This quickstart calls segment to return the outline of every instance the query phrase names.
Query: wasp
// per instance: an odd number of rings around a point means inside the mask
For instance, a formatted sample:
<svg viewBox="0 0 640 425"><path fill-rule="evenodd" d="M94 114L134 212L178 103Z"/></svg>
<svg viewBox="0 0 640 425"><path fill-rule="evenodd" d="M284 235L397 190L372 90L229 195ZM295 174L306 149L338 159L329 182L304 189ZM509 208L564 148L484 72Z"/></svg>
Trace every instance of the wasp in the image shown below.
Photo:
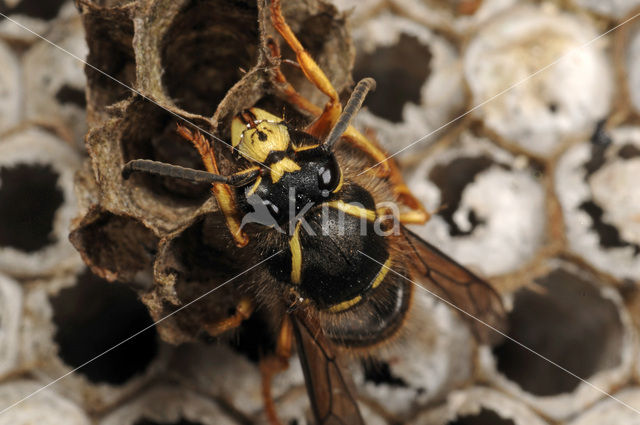
<svg viewBox="0 0 640 425"><path fill-rule="evenodd" d="M237 157L237 172L221 176L212 144L200 133L178 125L178 133L193 144L202 158L206 170L195 170L149 160L132 160L122 169L125 178L135 171L212 184L212 191L237 247L251 246L260 260L265 260L259 282L247 288L247 295L240 300L233 316L207 328L212 335L219 335L238 326L260 306L279 319L275 352L261 361L265 410L271 423L279 423L270 393L270 382L274 374L286 368L295 345L301 362L314 416L318 424L359 424L363 422L349 376L344 371L340 354L349 349L365 356L370 349L392 340L400 333L410 311L414 284L425 285L468 314L498 328L504 316L499 294L487 283L409 230L404 225L425 223L430 216L405 185L398 168L377 143L351 126L351 120L361 107L368 92L375 89L375 81L367 77L357 84L344 108L335 89L324 73L301 44L283 17L279 0L271 0L269 7L273 26L296 55L296 60L305 77L330 99L322 109L309 102L288 82L278 65L273 72L289 103L317 118L303 129L295 128L273 113L254 107L243 111L231 121L231 145ZM471 320L477 336L488 338L487 328ZM274 57L281 55L277 43L271 39L268 44ZM389 203L401 206L394 210Z"/></svg>

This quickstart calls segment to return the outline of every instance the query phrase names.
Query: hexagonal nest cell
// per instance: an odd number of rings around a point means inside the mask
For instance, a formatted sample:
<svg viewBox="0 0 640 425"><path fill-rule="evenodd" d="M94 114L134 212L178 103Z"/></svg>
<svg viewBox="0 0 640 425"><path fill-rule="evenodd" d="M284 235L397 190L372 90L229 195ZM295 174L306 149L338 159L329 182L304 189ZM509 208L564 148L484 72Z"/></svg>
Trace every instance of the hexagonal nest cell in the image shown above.
<svg viewBox="0 0 640 425"><path fill-rule="evenodd" d="M513 309L509 314L510 336L546 358L560 365L580 377L588 378L604 370L614 368L620 364L623 341L623 327L616 303L603 296L596 283L563 268L559 268L536 280L535 287L521 289L515 293ZM524 349L509 339L494 348L498 370L524 390L537 396L550 396L571 392L580 384L580 380L560 369L549 367L549 362ZM580 308L576 308L576 302L579 298Z"/></svg>
<svg viewBox="0 0 640 425"><path fill-rule="evenodd" d="M158 352L157 333L147 310L132 290L123 285L114 285L94 275L87 270L77 277L76 285L62 290L50 299L53 311L53 322L57 329L54 339L58 347L58 354L64 363L72 368L83 366L78 372L94 383L122 384L130 380L133 376L144 373ZM130 336L131 329L145 329L149 329L130 341L110 351L93 362L84 366L85 361L110 349Z"/></svg>
<svg viewBox="0 0 640 425"><path fill-rule="evenodd" d="M63 193L57 186L58 174L48 165L18 163L11 167L0 167L0 222L4 224L0 228L0 247L11 247L27 253L37 251L53 242L52 237L54 214L64 201ZM25 197L24 193L29 193L29 197Z"/></svg>
<svg viewBox="0 0 640 425"><path fill-rule="evenodd" d="M256 63L259 43L258 10L256 1L194 1L188 2L171 23L164 34L160 43L163 73L162 79L168 94L182 109L205 116L211 116L230 88Z"/></svg>
<svg viewBox="0 0 640 425"><path fill-rule="evenodd" d="M371 94L367 101L367 107L376 115L393 122L402 122L402 113L404 104L410 102L416 104L421 102L421 88L429 77L432 53L430 47L422 43L414 36L402 32L395 44L388 46L380 46L370 53L362 53L357 56L353 79L358 80L365 77L373 77L382 88ZM411 64L406 62L406 58L412 58Z"/></svg>

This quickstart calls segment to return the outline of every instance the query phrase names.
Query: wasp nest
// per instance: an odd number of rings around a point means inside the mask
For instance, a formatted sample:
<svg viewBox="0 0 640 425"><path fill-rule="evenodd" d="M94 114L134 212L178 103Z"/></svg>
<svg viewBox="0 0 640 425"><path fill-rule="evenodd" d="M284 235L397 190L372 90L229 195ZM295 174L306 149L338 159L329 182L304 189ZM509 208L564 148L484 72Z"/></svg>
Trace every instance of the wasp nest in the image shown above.
<svg viewBox="0 0 640 425"><path fill-rule="evenodd" d="M261 2L190 1L174 2L143 1L109 8L92 2L83 3L82 12L88 36L90 62L127 84L135 87L139 94L133 93L93 70L88 69L88 118L92 127L87 137L87 146L92 166L78 177L84 216L74 224L71 240L95 273L108 279L146 280L143 273L153 267L155 285L146 285L142 298L156 320L244 270L243 259L251 255L230 246L227 232L220 231L224 222L206 185L194 185L148 176L136 176L126 183L119 174L125 162L135 158L146 158L196 168L202 167L194 148L176 135L176 124L185 118L222 143L215 143L222 173L228 173L231 166L230 151L224 141L229 139L230 119L243 109L258 103L279 105L278 90L269 71L271 55L265 50L265 36L273 33ZM351 83L348 71L352 54L346 31L332 6L319 2L295 4L285 2L284 15L316 58L339 90ZM237 296L231 284L159 325L164 338L175 342L194 339L201 330L201 325L228 315L228 305L235 305ZM304 93L312 91L299 72L289 79Z"/></svg>

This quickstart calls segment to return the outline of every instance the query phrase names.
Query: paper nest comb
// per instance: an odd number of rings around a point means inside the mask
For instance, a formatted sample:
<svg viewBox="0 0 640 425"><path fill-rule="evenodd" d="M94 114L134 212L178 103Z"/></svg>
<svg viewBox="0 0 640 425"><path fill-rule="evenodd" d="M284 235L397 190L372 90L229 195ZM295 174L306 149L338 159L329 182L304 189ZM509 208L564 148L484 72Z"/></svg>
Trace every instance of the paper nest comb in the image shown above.
<svg viewBox="0 0 640 425"><path fill-rule="evenodd" d="M135 176L129 181L123 180L119 172L126 161L137 158L147 158L195 168L203 168L195 150L175 133L176 124L188 120L219 140L229 141L229 120L243 109L258 103L278 102L278 88L269 69L274 65L265 45L266 36L273 33L261 2L209 2L141 1L106 7L90 2L80 3L90 49L89 62L136 89L136 94L88 68L88 118L91 129L87 137L90 167L80 174L77 186L81 194L83 217L72 227L71 240L94 272L110 280L144 280L143 300L156 320L242 271L242 261L234 261L247 255L232 247L224 231L220 231L223 222L207 185L199 186L146 176ZM313 53L339 90L350 84L349 68L352 60L352 50L346 31L335 18L337 11L325 2L313 1L301 3L285 3L284 14L306 45L320 47ZM164 338L176 342L193 339L203 321L214 321L217 314L226 314L229 305L235 305L233 287L228 285L182 314L160 325ZM230 148L217 140L214 145L223 175L231 170ZM138 274L152 269L154 282ZM301 87L302 79L300 75L291 82ZM190 255L199 250L199 256Z"/></svg>

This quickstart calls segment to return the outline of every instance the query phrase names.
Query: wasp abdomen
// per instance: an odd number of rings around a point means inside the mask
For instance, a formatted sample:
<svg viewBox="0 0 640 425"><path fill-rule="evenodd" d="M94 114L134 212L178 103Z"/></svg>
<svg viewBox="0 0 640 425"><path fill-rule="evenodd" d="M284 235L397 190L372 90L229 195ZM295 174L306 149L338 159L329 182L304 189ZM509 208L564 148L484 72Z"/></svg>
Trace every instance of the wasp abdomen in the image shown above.
<svg viewBox="0 0 640 425"><path fill-rule="evenodd" d="M344 311L359 303L368 290L380 284L383 277L380 264L384 264L390 257L386 238L377 231L375 224L377 218L374 201L369 193L359 186L351 185L341 192L340 196L315 206L296 224L294 231L289 240L289 249L278 261L274 262L271 271L276 279L287 282L303 297L312 300L318 308L335 312ZM381 263L378 265L370 257Z"/></svg>

